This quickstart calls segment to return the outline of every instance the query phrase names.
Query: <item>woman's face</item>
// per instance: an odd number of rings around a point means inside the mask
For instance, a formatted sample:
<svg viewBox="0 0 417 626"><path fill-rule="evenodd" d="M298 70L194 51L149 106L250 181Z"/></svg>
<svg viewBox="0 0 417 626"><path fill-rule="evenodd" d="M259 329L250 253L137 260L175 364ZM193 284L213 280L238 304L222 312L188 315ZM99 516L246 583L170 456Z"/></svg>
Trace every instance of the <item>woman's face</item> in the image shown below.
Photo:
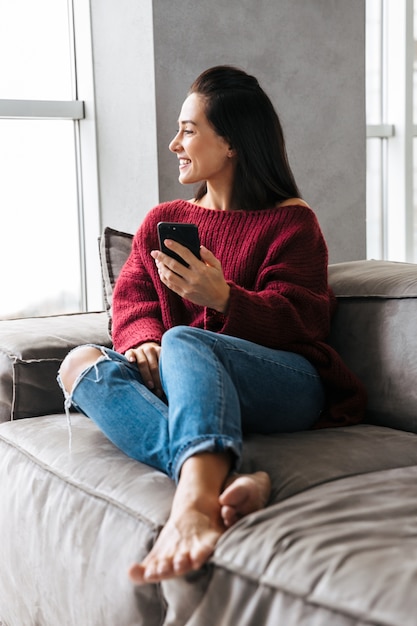
<svg viewBox="0 0 417 626"><path fill-rule="evenodd" d="M187 184L205 181L214 186L232 184L234 169L234 152L226 140L217 134L206 117L203 98L198 93L192 93L185 100L178 120L179 130L169 145L169 149L176 154L179 160L179 181L183 184Z"/></svg>

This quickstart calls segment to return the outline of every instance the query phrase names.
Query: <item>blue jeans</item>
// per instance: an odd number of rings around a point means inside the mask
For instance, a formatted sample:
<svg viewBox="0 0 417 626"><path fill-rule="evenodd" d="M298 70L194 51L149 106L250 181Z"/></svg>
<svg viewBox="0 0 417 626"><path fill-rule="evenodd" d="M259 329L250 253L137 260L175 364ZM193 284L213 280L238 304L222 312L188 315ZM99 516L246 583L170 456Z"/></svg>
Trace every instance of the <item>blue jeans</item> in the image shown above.
<svg viewBox="0 0 417 626"><path fill-rule="evenodd" d="M317 419L323 407L324 393L320 378L316 370L305 358L296 354L267 348L242 339L186 326L176 326L163 335L159 366L162 384L166 399L162 400L144 385L136 363L131 363L122 355L110 349L97 346L104 356L80 375L67 402L91 418L111 441L129 456L161 470L177 482L182 464L187 458L201 452L232 451L238 468L241 456L243 432L268 434L309 429Z"/></svg>

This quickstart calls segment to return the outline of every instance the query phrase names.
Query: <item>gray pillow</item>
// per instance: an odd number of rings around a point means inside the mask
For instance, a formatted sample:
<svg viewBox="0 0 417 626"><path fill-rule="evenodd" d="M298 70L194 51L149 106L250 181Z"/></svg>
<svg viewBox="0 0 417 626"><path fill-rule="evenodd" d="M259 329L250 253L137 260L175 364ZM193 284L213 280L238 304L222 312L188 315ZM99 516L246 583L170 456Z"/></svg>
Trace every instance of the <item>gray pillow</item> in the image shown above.
<svg viewBox="0 0 417 626"><path fill-rule="evenodd" d="M129 255L132 243L133 235L107 227L106 226L99 240L99 247L101 268L103 284L103 293L106 310L111 318L112 298L115 283L125 262Z"/></svg>

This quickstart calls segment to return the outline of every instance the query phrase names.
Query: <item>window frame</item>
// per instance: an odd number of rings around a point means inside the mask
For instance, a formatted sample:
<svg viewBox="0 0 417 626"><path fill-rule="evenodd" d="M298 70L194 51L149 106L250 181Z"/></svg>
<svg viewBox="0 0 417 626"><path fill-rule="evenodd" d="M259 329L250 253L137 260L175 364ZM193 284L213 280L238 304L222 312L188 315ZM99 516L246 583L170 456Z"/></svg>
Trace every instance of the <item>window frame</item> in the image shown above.
<svg viewBox="0 0 417 626"><path fill-rule="evenodd" d="M389 0L380 0L380 60L381 72L380 79L379 124L367 124L366 133L367 141L380 139L380 154L379 158L380 178L379 185L380 207L379 258L397 261L417 262L417 251L414 241L415 220L414 193L415 188L413 142L417 134L417 127L414 123L413 115L414 95L413 91L414 69L414 0L399 0L395 3ZM371 200L368 194L367 202L369 213Z"/></svg>
<svg viewBox="0 0 417 626"><path fill-rule="evenodd" d="M71 57L72 100L29 100L0 99L0 119L49 120L67 120L73 123L74 145L76 168L76 184L80 281L80 312L97 311L103 309L103 301L101 285L101 272L97 245L91 245L92 241L96 243L101 232L98 177L98 169L92 51L90 5L82 0L68 0L69 33Z"/></svg>

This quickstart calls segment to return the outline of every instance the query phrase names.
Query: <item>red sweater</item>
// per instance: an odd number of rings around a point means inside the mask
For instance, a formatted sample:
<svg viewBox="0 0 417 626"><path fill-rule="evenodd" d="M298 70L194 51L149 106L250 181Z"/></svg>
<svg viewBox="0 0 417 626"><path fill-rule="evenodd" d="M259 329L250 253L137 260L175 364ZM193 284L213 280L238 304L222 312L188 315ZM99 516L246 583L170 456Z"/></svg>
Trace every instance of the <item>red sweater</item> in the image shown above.
<svg viewBox="0 0 417 626"><path fill-rule="evenodd" d="M362 420L365 406L365 392L360 382L345 366L339 356L326 342L336 301L327 283L327 248L317 220L312 210L300 205L246 212L209 210L181 199L159 205L148 213L133 240L132 251L118 278L113 295L113 340L115 349L121 353L146 341L160 342L164 332L175 325L188 325L242 338L271 348L295 352L304 356L317 368L327 392L327 406L316 427L353 424ZM160 280L150 251L158 248L157 225L158 221L187 222L197 224L201 242L220 260L225 277L230 287L230 298L227 315L183 299L165 287Z"/></svg>

